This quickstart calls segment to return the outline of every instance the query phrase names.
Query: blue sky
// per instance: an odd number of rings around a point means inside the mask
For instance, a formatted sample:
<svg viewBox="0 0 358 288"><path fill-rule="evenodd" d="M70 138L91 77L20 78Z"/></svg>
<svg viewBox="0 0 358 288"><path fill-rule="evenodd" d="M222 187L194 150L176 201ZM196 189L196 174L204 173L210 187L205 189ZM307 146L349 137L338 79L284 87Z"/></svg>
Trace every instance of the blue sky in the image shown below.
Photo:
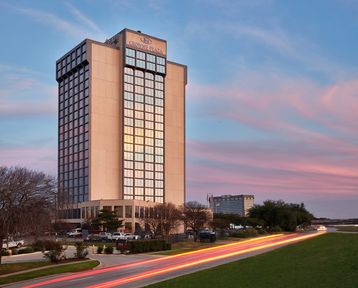
<svg viewBox="0 0 358 288"><path fill-rule="evenodd" d="M57 135L57 109L56 84L54 72L56 60L85 38L103 41L126 27L168 40L168 59L188 65L189 81L187 88L187 198L205 202L207 193L255 194L258 203L266 199L282 199L286 201L303 202L318 216L339 217L358 217L358 58L356 54L358 50L358 0L292 1L253 0L249 1L4 1L0 2L0 33L2 37L0 54L0 165L23 165L56 175Z"/></svg>

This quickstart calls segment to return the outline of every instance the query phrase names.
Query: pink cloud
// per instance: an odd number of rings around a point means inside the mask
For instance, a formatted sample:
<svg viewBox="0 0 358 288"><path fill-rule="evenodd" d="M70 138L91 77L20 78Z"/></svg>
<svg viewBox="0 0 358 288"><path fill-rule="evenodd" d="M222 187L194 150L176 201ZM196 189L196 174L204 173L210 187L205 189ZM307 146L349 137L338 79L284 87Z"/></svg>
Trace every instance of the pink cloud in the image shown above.
<svg viewBox="0 0 358 288"><path fill-rule="evenodd" d="M358 103L357 99L358 79L351 79L327 85L318 84L310 80L271 73L265 74L259 74L239 75L233 85L190 85L187 102L195 107L191 120L225 120L244 125L263 135L262 140L251 139L249 134L246 141L239 141L240 135L229 134L224 140L196 140L193 132L192 139L187 143L188 159L188 192L195 197L205 197L207 193L221 194L228 193L254 193L261 200L269 198L298 199L310 201L316 197L337 199L346 198L358 199L358 133Z"/></svg>
<svg viewBox="0 0 358 288"><path fill-rule="evenodd" d="M44 172L51 175L56 176L57 174L57 160L55 151L55 148L19 148L13 147L15 148L0 148L0 165L5 166L16 166L25 167L36 170Z"/></svg>

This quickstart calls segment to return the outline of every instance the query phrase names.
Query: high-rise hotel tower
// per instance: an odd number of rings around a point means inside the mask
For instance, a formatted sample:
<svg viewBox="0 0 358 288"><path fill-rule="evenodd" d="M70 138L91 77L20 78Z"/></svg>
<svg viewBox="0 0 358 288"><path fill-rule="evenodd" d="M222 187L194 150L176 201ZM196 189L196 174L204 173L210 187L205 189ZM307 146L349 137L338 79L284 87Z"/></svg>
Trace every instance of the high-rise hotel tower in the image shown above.
<svg viewBox="0 0 358 288"><path fill-rule="evenodd" d="M120 219L124 220L125 230L134 232L140 227L138 219L151 212L155 203L170 202L180 206L185 201L185 88L187 81L187 70L185 65L178 64L167 60L167 41L128 29L125 29L103 43L86 39L67 53L56 62L56 77L58 84L59 102L58 167L59 194L58 201L62 219L76 224L97 216L99 210L104 209L115 211Z"/></svg>

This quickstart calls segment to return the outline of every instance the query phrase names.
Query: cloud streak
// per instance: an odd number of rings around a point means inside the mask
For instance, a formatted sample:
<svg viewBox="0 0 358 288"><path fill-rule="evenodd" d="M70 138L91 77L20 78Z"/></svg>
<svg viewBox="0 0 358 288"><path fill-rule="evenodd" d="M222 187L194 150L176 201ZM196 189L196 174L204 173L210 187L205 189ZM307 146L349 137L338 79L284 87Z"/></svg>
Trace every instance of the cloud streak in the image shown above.
<svg viewBox="0 0 358 288"><path fill-rule="evenodd" d="M1 147L0 150L0 165L9 166L16 166L27 167L30 169L35 169L56 176L57 172L57 162L56 153L54 153L55 149L50 147L49 148L39 147Z"/></svg>
<svg viewBox="0 0 358 288"><path fill-rule="evenodd" d="M213 121L224 121L222 128L229 136L223 140L208 136L207 139L195 138L195 129L191 130L187 146L188 160L188 191L196 199L203 199L207 193L219 194L230 193L254 193L259 201L269 198L280 198L291 201L304 201L309 203L318 197L332 197L337 199L358 197L358 115L357 97L358 79L353 78L327 85L319 84L307 79L260 71L260 73L243 74L238 75L231 85L191 85L188 90L188 104L191 108L191 122L207 123L208 128ZM262 136L259 140L254 137L240 135L240 128L231 133L229 124L233 126L246 127Z"/></svg>
<svg viewBox="0 0 358 288"><path fill-rule="evenodd" d="M96 38L105 38L104 34L95 22L87 17L87 16L73 5L68 3L66 3L69 13L73 15L75 22L59 16L50 12L32 8L19 6L8 6L12 9L18 13L25 15L29 17L35 21L45 25L49 25L57 30L64 32L69 35L82 38L88 36L92 36Z"/></svg>
<svg viewBox="0 0 358 288"><path fill-rule="evenodd" d="M57 112L57 90L56 86L49 85L41 80L41 73L32 70L25 67L21 67L8 65L0 64L0 118L22 118L36 116L54 116Z"/></svg>

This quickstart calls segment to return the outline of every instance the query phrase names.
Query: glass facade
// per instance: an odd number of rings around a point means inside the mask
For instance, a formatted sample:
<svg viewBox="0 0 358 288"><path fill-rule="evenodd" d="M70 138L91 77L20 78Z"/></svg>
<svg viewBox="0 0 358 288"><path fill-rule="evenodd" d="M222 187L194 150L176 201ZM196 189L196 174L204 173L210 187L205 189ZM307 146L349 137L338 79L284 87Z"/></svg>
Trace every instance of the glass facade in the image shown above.
<svg viewBox="0 0 358 288"><path fill-rule="evenodd" d="M88 200L88 196L89 138L89 65L86 57L86 44L82 43L67 54L57 62L57 75L59 99L59 126L58 143L59 147L58 162L58 175L59 199L65 204L73 204ZM69 210L64 218L79 218L79 212L77 208L72 211Z"/></svg>
<svg viewBox="0 0 358 288"><path fill-rule="evenodd" d="M123 98L124 114L123 118L124 126L124 144L123 167L124 199L131 199L146 200L163 203L164 201L164 95L165 58L127 48L125 59L126 66L124 69L124 100Z"/></svg>

